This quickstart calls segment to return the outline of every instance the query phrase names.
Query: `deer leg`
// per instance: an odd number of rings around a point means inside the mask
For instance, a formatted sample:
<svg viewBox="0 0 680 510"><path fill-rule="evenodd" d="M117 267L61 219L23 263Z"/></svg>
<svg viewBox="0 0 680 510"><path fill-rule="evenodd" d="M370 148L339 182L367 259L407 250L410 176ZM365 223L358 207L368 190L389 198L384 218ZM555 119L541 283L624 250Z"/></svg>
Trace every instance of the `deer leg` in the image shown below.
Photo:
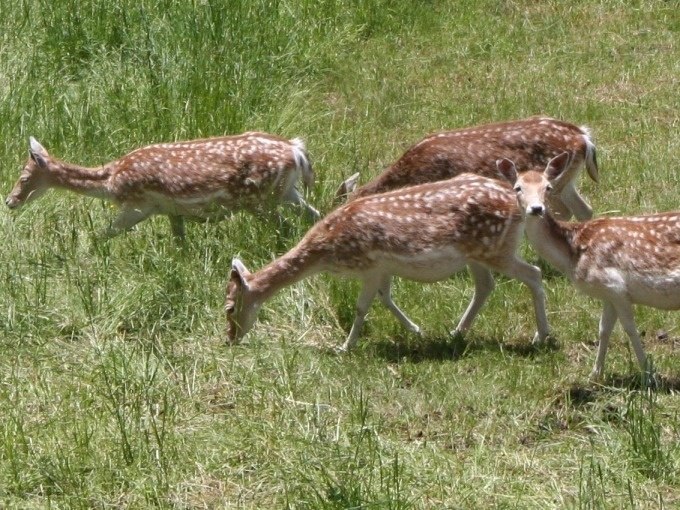
<svg viewBox="0 0 680 510"><path fill-rule="evenodd" d="M116 236L128 230L140 222L152 215L154 211L152 207L123 207L109 228L104 232L104 237L111 238Z"/></svg>
<svg viewBox="0 0 680 510"><path fill-rule="evenodd" d="M184 239L185 235L185 230L184 217L177 215L168 215L170 222L172 232L176 239Z"/></svg>
<svg viewBox="0 0 680 510"><path fill-rule="evenodd" d="M642 373L645 374L647 370L647 360L637 328L634 319L634 314L632 305L628 302L624 300L618 300L612 304L615 307L618 318L624 330L628 336L633 346Z"/></svg>
<svg viewBox="0 0 680 510"><path fill-rule="evenodd" d="M486 268L471 261L468 265L469 270L473 278L475 286L475 290L472 298L466 310L460 320L456 328L450 333L453 335L462 334L468 330L475 318L495 287L495 283L491 272Z"/></svg>
<svg viewBox="0 0 680 510"><path fill-rule="evenodd" d="M609 340L617 319L617 313L615 307L608 301L603 302L603 309L599 324L598 347L595 363L593 368L589 376L591 380L600 380L604 371L604 364L608 346Z"/></svg>
<svg viewBox="0 0 680 510"><path fill-rule="evenodd" d="M304 200L299 191L293 186L290 190L283 198L284 201L298 205L303 207L314 221L320 220L321 216L318 210L317 210Z"/></svg>
<svg viewBox="0 0 680 510"><path fill-rule="evenodd" d="M533 339L533 343L545 342L549 334L549 327L546 314L545 305L545 294L543 289L540 269L521 260L515 258L508 267L502 269L505 274L522 282L529 287L532 294L534 308L538 330Z"/></svg>
<svg viewBox="0 0 680 510"><path fill-rule="evenodd" d="M412 322L393 301L391 297L391 277L387 277L383 282L378 291L379 298L384 306L398 319L405 328L414 333L419 334L420 330L419 326Z"/></svg>
<svg viewBox="0 0 680 510"><path fill-rule="evenodd" d="M579 221L583 221L592 218L592 209L590 206L577 191L573 183L568 183L564 188L561 194L561 198L564 203Z"/></svg>
<svg viewBox="0 0 680 510"><path fill-rule="evenodd" d="M338 350L341 352L347 352L356 345L364 323L367 312L380 287L379 280L368 280L363 282L363 286L359 295L356 305L356 315L348 337L342 346Z"/></svg>
<svg viewBox="0 0 680 510"><path fill-rule="evenodd" d="M304 207L307 212L307 214L311 217L313 221L317 221L321 219L321 215L319 211L303 199L300 196L299 201L300 205Z"/></svg>

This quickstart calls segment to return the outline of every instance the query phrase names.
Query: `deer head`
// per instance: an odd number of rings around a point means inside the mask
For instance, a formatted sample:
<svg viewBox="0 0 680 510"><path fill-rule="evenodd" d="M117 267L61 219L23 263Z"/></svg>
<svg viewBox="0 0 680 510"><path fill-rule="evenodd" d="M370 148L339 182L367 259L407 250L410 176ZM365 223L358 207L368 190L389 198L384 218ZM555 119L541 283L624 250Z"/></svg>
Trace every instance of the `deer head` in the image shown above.
<svg viewBox="0 0 680 510"><path fill-rule="evenodd" d="M546 212L546 201L549 201L554 190L554 183L558 182L560 177L570 164L572 157L568 152L564 152L549 161L544 172L530 171L518 173L514 163L508 159L501 159L496 162L498 170L511 184L517 195L519 205L523 215L529 217L533 216L543 217Z"/></svg>
<svg viewBox="0 0 680 510"><path fill-rule="evenodd" d="M50 158L49 154L39 142L34 138L30 137L29 159L23 169L19 178L14 187L8 196L5 202L8 207L12 209L18 208L24 204L37 198L43 194L51 186L49 164Z"/></svg>
<svg viewBox="0 0 680 510"><path fill-rule="evenodd" d="M229 344L235 344L239 342L252 327L256 320L257 315L262 303L257 301L249 283L250 272L238 258L234 258L232 262L232 267L229 280L227 287L227 295L225 308L227 317L227 335Z"/></svg>

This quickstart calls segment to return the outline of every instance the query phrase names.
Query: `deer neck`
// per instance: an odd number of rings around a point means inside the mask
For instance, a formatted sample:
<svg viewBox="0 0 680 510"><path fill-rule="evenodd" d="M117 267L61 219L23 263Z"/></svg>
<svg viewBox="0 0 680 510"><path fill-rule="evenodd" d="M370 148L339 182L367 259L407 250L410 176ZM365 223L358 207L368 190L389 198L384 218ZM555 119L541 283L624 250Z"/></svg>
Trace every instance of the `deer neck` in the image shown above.
<svg viewBox="0 0 680 510"><path fill-rule="evenodd" d="M249 284L252 294L256 301L262 303L284 288L295 283L308 276L318 273L321 269L319 255L299 247L294 248L287 253L273 261L252 275Z"/></svg>
<svg viewBox="0 0 680 510"><path fill-rule="evenodd" d="M111 199L113 196L108 187L109 178L111 177L111 169L109 165L93 168L85 167L69 163L58 161L52 161L49 167L51 181L53 186L70 190L82 194L98 198Z"/></svg>
<svg viewBox="0 0 680 510"><path fill-rule="evenodd" d="M530 242L539 255L564 274L571 278L576 264L576 252L573 241L573 230L568 223L555 220L551 215L546 213L543 217L530 216L526 217L525 232Z"/></svg>

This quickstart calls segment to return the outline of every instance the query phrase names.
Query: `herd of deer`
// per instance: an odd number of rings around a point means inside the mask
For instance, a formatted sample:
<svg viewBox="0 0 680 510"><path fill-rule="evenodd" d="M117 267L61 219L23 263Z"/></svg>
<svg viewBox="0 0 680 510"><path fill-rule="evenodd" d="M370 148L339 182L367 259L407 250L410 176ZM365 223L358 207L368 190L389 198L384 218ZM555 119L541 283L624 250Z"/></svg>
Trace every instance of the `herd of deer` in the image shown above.
<svg viewBox="0 0 680 510"><path fill-rule="evenodd" d="M647 373L647 359L634 321L633 303L665 309L680 309L680 212L591 219L592 210L575 188L579 170L584 167L595 182L598 178L595 147L587 129L550 118L536 117L432 134L408 149L397 161L369 183L356 189L357 175L350 177L340 188L347 202L323 218L295 189L300 177L308 188L315 178L303 142L255 132L234 136L150 145L97 168L81 167L55 159L31 136L28 162L5 204L14 209L55 186L115 202L121 209L105 235L115 236L154 214L168 215L174 235L184 237L183 218L220 218L235 210L266 211L281 202L299 204L317 221L295 248L252 274L238 258L233 260L226 300L228 341L235 344L252 328L261 304L285 286L322 271L355 277L362 282L353 325L341 349L346 351L356 344L369 307L376 295L407 329L418 334L420 328L391 300L391 277L395 276L425 282L440 281L467 266L474 280L475 292L453 334L467 331L494 287L493 270L524 282L531 290L538 329L533 342L544 342L550 336L540 269L519 258L517 251L524 232L538 254L566 275L580 291L603 301L597 354L591 378L601 378L609 339L617 318L629 337L643 373ZM567 222L572 215L579 221Z"/></svg>

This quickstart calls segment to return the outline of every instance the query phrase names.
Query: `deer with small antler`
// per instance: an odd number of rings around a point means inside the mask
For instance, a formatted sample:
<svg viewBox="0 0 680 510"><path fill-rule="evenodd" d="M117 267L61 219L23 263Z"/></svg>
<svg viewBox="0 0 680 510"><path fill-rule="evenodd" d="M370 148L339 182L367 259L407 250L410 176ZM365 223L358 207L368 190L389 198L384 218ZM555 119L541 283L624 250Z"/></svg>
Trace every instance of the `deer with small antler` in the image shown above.
<svg viewBox="0 0 680 510"><path fill-rule="evenodd" d="M549 198L552 211L560 218L567 219L572 215L581 220L592 218L592 209L576 190L576 181L580 170L584 165L593 181L598 181L598 171L595 148L587 128L547 117L533 117L525 119L476 126L429 135L408 149L398 160L367 184L356 189L359 173L355 174L343 182L336 194L337 198L345 196L350 200L407 186L448 179L462 173L468 172L494 179L503 179L498 173L495 164L498 159L509 158L521 169L543 169L550 159L566 151L573 155L570 165L554 184L554 191Z"/></svg>
<svg viewBox="0 0 680 510"><path fill-rule="evenodd" d="M29 158L16 184L6 200L6 205L14 209L40 196L50 188L60 188L111 201L120 206L120 212L104 236L111 237L129 229L151 215L162 214L169 217L173 234L181 239L184 235L184 218L203 219L213 218L218 219L236 210L262 211L263 206L270 206L279 202L287 202L302 205L315 220L319 218L319 213L303 199L295 186L300 177L307 187L313 185L314 176L303 142L299 139L288 140L265 133L250 132L239 135L150 145L136 150L116 160L96 168L85 167L61 161L51 156L35 138L30 138Z"/></svg>
<svg viewBox="0 0 680 510"><path fill-rule="evenodd" d="M641 339L634 320L633 304L640 304L666 310L680 310L680 211L637 216L604 217L582 222L563 222L554 219L548 204L550 196L555 192L554 184L570 166L571 155L564 153L553 159L543 172L532 171L518 172L511 160L498 161L499 171L513 184L521 211L526 218L525 229L528 240L540 255L566 275L580 291L603 301L603 309L599 326L599 344L591 378L598 379L603 375L605 358L611 333L618 319L629 338L643 374L649 369Z"/></svg>
<svg viewBox="0 0 680 510"><path fill-rule="evenodd" d="M544 341L549 334L540 269L521 260L516 253L523 232L521 215L513 191L506 182L464 173L452 179L410 187L358 199L342 206L314 225L297 246L255 273L250 273L239 259L233 260L226 302L229 343L236 343L252 328L261 305L283 288L322 271L358 278L362 283L354 321L349 334L341 349L348 350L356 344L369 307L376 296L409 331L419 332L420 328L400 310L391 298L391 278L395 276L423 282L439 282L468 265L475 282L474 294L454 333L463 333L468 329L494 287L493 270L522 281L531 290L538 329L533 341Z"/></svg>

